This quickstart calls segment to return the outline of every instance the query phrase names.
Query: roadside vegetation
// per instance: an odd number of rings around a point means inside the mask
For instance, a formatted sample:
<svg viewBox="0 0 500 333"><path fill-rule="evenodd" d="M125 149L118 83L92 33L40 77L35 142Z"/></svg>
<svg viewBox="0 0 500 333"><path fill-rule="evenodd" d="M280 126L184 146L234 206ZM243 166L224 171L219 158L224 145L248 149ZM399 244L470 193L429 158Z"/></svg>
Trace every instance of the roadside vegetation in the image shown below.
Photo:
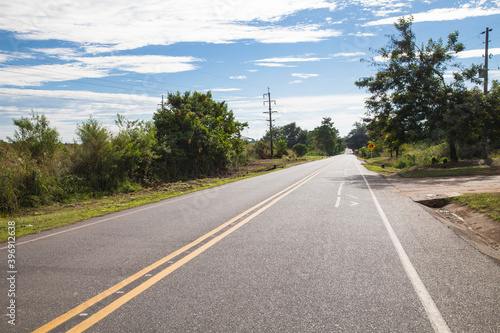
<svg viewBox="0 0 500 333"><path fill-rule="evenodd" d="M481 194L468 194L448 199L449 203L450 202L456 203L463 206L467 206L475 210L485 214L500 223L500 193L483 193Z"/></svg>
<svg viewBox="0 0 500 333"><path fill-rule="evenodd" d="M342 142L330 118L324 118L320 126L311 131L303 130L294 123L274 129L273 144L275 148L271 157L269 138L264 137L260 142L250 142L242 138L241 133L249 125L237 121L225 102L213 101L211 93L182 93L168 94L167 102L156 111L150 121L129 120L118 114L116 121L118 132L112 132L92 116L77 126L75 142L68 144L62 143L57 129L50 126L49 120L43 115L32 112L31 116L13 120L17 129L7 142L0 142L0 241L5 241L8 221L15 220L17 237L65 225L100 215L157 201L185 193L220 185L232 181L335 154L341 151Z"/></svg>
<svg viewBox="0 0 500 333"><path fill-rule="evenodd" d="M94 217L102 216L111 213L140 206L181 195L218 186L242 179L260 175L291 166L319 159L323 157L304 157L300 158L291 158L260 160L254 160L245 166L241 166L221 176L165 183L158 183L151 187L143 188L135 192L110 194L97 197L89 197L76 201L64 203L58 203L23 209L16 213L4 214L0 219L0 242L5 242L7 238L7 223L13 219L16 223L16 237L23 236L68 225Z"/></svg>
<svg viewBox="0 0 500 333"><path fill-rule="evenodd" d="M367 111L363 120L354 124L354 128L345 139L346 145L355 151L359 158L365 160L367 169L387 175L394 174L409 178L421 177L476 176L500 175L500 82L494 80L489 91L482 90L484 71L482 63L466 68L458 62L460 52L465 50L464 44L460 43L458 31L450 33L446 41L430 39L425 43L419 41L412 28L413 18L400 18L395 24L396 34L389 36L388 45L375 51L375 58L365 61L377 70L374 75L360 79L355 83L359 88L366 89L370 95L365 104ZM500 194L475 194L449 199L482 212L499 221ZM372 151L367 147L370 143L375 147Z"/></svg>

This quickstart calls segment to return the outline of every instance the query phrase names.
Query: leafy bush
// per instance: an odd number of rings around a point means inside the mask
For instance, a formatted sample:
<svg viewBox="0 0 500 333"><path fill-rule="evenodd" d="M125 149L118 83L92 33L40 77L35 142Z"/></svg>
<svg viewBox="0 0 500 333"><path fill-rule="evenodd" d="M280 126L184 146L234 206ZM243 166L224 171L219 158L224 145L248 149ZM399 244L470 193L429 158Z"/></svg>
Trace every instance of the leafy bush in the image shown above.
<svg viewBox="0 0 500 333"><path fill-rule="evenodd" d="M11 144L3 143L0 148L0 211L12 213L23 207L36 207L40 205L51 203L66 196L64 188L61 186L60 179L67 169L67 164L62 160L66 157L57 130L49 127L49 123L45 116L32 113L30 118L21 117L13 122L18 128L15 132L13 138L8 138Z"/></svg>
<svg viewBox="0 0 500 333"><path fill-rule="evenodd" d="M122 116L118 115L116 122L119 128L119 132L112 140L112 145L117 154L117 173L120 179L127 182L130 180L140 182L147 183L154 177L152 168L154 160L159 157L156 153L157 141L155 136L156 130L153 123L135 120L134 122L126 119Z"/></svg>
<svg viewBox="0 0 500 333"><path fill-rule="evenodd" d="M83 188L90 192L102 192L111 191L117 188L120 183L120 179L118 169L118 152L113 147L111 143L111 134L106 128L95 119L90 117L87 121L77 126L76 133L81 143L76 149L72 157L73 164L72 169L72 173L81 184Z"/></svg>
<svg viewBox="0 0 500 333"><path fill-rule="evenodd" d="M254 147L256 153L260 159L266 159L270 158L270 149L267 144L262 141L257 141Z"/></svg>
<svg viewBox="0 0 500 333"><path fill-rule="evenodd" d="M293 152L299 157L300 157L304 156L307 152L308 150L306 145L305 144L297 143L299 144L295 144L292 148Z"/></svg>
<svg viewBox="0 0 500 333"><path fill-rule="evenodd" d="M289 155L287 148L287 144L285 140L281 139L282 140L279 140L276 146L276 150L275 155L277 158L280 158L284 156L285 155Z"/></svg>

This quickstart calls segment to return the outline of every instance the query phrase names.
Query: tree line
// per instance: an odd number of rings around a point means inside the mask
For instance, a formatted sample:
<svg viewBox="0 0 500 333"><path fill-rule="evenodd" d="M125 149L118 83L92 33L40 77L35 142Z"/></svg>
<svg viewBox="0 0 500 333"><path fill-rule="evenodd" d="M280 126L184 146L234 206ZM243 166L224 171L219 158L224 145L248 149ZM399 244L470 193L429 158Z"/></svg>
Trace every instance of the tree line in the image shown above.
<svg viewBox="0 0 500 333"><path fill-rule="evenodd" d="M491 142L497 142L500 135L500 84L494 80L492 90L486 94L477 86L482 83L477 74L483 69L478 64L467 68L456 61L457 54L465 49L464 45L458 41L459 32L449 34L447 41L429 39L427 44L418 45L412 27L413 17L407 19L401 17L395 25L398 34L390 36L388 45L375 51L382 61L371 61L371 65L378 69L375 75L362 78L355 83L358 87L367 89L370 95L366 102L367 113L363 120L370 139L379 143L398 156L403 145L418 142L447 142L450 161L458 161L459 157L456 145L478 143L480 147L479 152L480 157L487 158ZM355 130L359 131L360 123ZM356 137L356 133L351 134Z"/></svg>
<svg viewBox="0 0 500 333"><path fill-rule="evenodd" d="M74 144L62 144L57 128L51 128L47 117L32 112L31 116L13 120L17 129L12 137L0 145L0 190L0 212L14 212L23 207L33 207L54 202L63 202L117 191L129 192L148 184L217 174L233 166L245 163L247 158L240 132L249 125L235 120L234 115L225 102L214 102L211 93L187 92L183 94L178 92L168 94L167 102L155 112L151 121L129 120L118 114L116 121L118 131L115 135L93 117L77 125L76 133L77 139Z"/></svg>
<svg viewBox="0 0 500 333"><path fill-rule="evenodd" d="M280 158L293 150L298 157L307 153L331 155L338 153L342 142L330 118L324 118L321 125L311 131L303 130L294 123L273 129L277 148L275 156L269 156L269 133L260 141L254 144L245 143L240 134L249 124L237 121L226 103L214 101L211 93L187 92L183 94L178 92L168 94L167 101L154 113L151 121L130 120L118 114L115 122L118 129L114 134L96 119L92 117L77 125L75 143L63 144L56 128L51 127L46 116L32 112L30 116L14 120L15 130L14 135L0 145L0 212L12 213L27 207L35 207L56 202L69 202L116 192L131 192L154 184L222 174L232 168L247 164L251 158Z"/></svg>
<svg viewBox="0 0 500 333"><path fill-rule="evenodd" d="M334 127L334 123L330 117L324 117L320 125L311 131L301 128L293 122L283 126L278 126L273 128L273 143L276 148L272 157L270 149L271 135L269 129L261 140L256 143L255 150L260 158L270 158L275 157L280 158L284 155L288 155L288 150L292 150L297 156L301 157L307 154L314 155L323 155L330 156L338 154L343 150L344 146L343 140L339 135L339 131Z"/></svg>

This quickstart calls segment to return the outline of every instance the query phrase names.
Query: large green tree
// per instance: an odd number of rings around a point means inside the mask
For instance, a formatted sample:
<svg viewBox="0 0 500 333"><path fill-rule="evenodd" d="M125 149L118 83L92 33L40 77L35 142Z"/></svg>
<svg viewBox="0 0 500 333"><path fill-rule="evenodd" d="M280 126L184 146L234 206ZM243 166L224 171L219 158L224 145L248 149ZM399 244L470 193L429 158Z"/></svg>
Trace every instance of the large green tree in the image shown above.
<svg viewBox="0 0 500 333"><path fill-rule="evenodd" d="M32 111L31 113L31 117L22 117L19 119L14 119L13 122L18 128L14 133L13 138L8 137L9 141L14 144L19 151L29 154L29 158L33 158L40 162L44 158L52 158L55 153L62 145L60 139L59 133L56 129L49 126L49 122L44 114L40 115Z"/></svg>
<svg viewBox="0 0 500 333"><path fill-rule="evenodd" d="M316 147L328 155L331 156L337 153L338 147L338 130L334 126L332 119L328 117L324 117L322 121L321 126L317 127L312 131L312 135L313 141Z"/></svg>
<svg viewBox="0 0 500 333"><path fill-rule="evenodd" d="M458 140L464 140L470 132L469 126L474 114L468 103L466 81L479 82L475 77L478 71L478 65L467 69L455 62L456 54L464 50L464 45L458 42L458 32L450 33L445 44L442 39L436 40L430 39L426 45L417 46L416 37L412 29L412 17L408 19L402 18L394 25L399 34L390 36L389 45L376 51L383 61L373 63L379 70L375 75L357 80L356 85L361 88L367 88L371 95L366 103L371 129L378 129L387 139L389 146L397 150L401 144L423 139L446 140L450 147L450 156L453 161L458 159L456 144ZM451 72L451 79L445 77Z"/></svg>
<svg viewBox="0 0 500 333"><path fill-rule="evenodd" d="M280 140L284 140L286 143L289 150L295 145L299 143L303 144L307 144L308 131L301 128L294 122L282 126L273 127L273 144L276 146ZM265 143L270 143L271 136L269 130L267 130L261 141Z"/></svg>
<svg viewBox="0 0 500 333"><path fill-rule="evenodd" d="M366 128L366 124L359 122L355 122L353 126L354 127L349 133L345 139L346 140L346 144L349 148L354 149L359 149L366 146L367 145L369 140L367 126Z"/></svg>
<svg viewBox="0 0 500 333"><path fill-rule="evenodd" d="M225 102L217 102L213 100L211 93L187 92L182 95L178 92L168 94L166 104L154 114L153 118L156 129L156 138L160 148L158 152L160 156L158 170L163 178L193 177L217 173L226 169L232 165L241 161L244 154L243 142L241 138L241 131L248 125L235 120L234 115Z"/></svg>

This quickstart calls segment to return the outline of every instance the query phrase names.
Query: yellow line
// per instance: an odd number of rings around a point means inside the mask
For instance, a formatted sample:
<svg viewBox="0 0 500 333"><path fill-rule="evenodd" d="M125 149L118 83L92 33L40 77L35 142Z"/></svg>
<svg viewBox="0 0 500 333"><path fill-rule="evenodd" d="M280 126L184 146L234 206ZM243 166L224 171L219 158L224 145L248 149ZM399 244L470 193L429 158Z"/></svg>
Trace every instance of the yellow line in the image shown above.
<svg viewBox="0 0 500 333"><path fill-rule="evenodd" d="M48 332L105 298L121 289L164 263L196 245L251 212L270 201L270 203L257 211L230 229L226 231L171 265L140 285L96 313L67 332L81 332L87 329L117 309L121 306L147 289L215 244L267 209L305 183L333 164L331 163L326 166L316 171L283 190L247 210L184 247L172 253L117 284L76 307L34 331L34 333Z"/></svg>

